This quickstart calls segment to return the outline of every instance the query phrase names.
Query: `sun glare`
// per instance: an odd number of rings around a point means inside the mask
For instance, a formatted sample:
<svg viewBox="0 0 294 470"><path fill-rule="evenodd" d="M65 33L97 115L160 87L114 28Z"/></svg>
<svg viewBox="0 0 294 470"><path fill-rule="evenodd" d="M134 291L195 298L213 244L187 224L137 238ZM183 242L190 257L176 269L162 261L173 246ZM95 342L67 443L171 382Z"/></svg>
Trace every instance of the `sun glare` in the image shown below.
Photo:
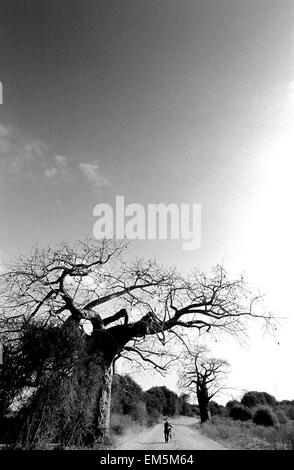
<svg viewBox="0 0 294 470"><path fill-rule="evenodd" d="M283 111L276 128L276 132L268 137L256 155L256 168L258 184L250 205L249 212L244 219L246 223L240 229L238 264L244 266L250 278L270 294L271 302L280 307L282 294L293 276L294 254L293 246L294 234L293 211L294 189L294 81L285 103Z"/></svg>

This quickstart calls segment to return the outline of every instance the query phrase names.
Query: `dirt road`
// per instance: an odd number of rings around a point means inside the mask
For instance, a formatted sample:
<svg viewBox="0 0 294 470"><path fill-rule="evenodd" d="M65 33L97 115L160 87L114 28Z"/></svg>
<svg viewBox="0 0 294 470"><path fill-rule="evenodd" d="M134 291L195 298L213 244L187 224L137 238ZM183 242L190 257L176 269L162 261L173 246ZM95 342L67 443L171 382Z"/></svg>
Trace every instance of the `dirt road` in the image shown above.
<svg viewBox="0 0 294 470"><path fill-rule="evenodd" d="M116 449L137 450L219 450L225 450L225 447L201 434L195 427L196 421L195 417L178 417L178 418L168 420L174 428L172 431L172 439L170 443L166 444L164 443L163 430L163 423L158 424L151 428L139 433L129 433L121 438L117 444Z"/></svg>

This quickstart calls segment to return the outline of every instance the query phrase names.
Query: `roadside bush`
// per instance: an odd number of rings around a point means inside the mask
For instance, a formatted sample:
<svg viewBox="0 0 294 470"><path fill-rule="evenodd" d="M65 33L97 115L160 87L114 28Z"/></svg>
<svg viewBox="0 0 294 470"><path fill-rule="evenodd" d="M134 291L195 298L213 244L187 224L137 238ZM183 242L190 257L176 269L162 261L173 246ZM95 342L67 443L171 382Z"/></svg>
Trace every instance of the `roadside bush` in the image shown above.
<svg viewBox="0 0 294 470"><path fill-rule="evenodd" d="M187 403L183 406L182 410L182 414L185 416L191 417L195 415L194 414L192 406L188 403Z"/></svg>
<svg viewBox="0 0 294 470"><path fill-rule="evenodd" d="M159 422L160 419L162 419L162 414L156 409L152 410L151 411L148 415L147 420L147 425L150 426L155 425L153 424Z"/></svg>
<svg viewBox="0 0 294 470"><path fill-rule="evenodd" d="M228 409L214 401L211 401L209 404L209 409L212 417L213 416L224 416L224 417L228 416Z"/></svg>
<svg viewBox="0 0 294 470"><path fill-rule="evenodd" d="M276 399L271 395L266 392L249 391L244 394L241 400L241 404L250 408L252 408L263 405L267 405L273 407L277 405Z"/></svg>
<svg viewBox="0 0 294 470"><path fill-rule="evenodd" d="M252 419L252 414L251 409L243 405L236 405L238 406L234 406L231 408L229 416L235 420L243 421L247 421L251 419Z"/></svg>
<svg viewBox="0 0 294 470"><path fill-rule="evenodd" d="M294 449L294 421L289 421L285 424L278 426L272 426L268 427L264 426L257 426L251 421L242 422L216 416L215 415L212 419L203 424L201 431L210 438L219 442L228 448L236 449L259 450L283 450L287 449L292 450Z"/></svg>
<svg viewBox="0 0 294 470"><path fill-rule="evenodd" d="M278 408L275 410L275 414L280 424L284 424L288 422L288 419L285 413L282 408Z"/></svg>
<svg viewBox="0 0 294 470"><path fill-rule="evenodd" d="M193 415L198 416L200 416L199 406L196 404L192 404L194 405L191 405L193 413Z"/></svg>
<svg viewBox="0 0 294 470"><path fill-rule="evenodd" d="M284 448L291 450L294 450L294 423L293 421L289 421L284 425L282 425L280 430L281 441L283 442Z"/></svg>
<svg viewBox="0 0 294 470"><path fill-rule="evenodd" d="M209 404L209 410L211 414L211 416L218 415L219 405L218 403L214 401L210 401Z"/></svg>
<svg viewBox="0 0 294 470"><path fill-rule="evenodd" d="M293 405L289 407L285 410L285 412L286 414L289 419L294 420L294 407Z"/></svg>
<svg viewBox="0 0 294 470"><path fill-rule="evenodd" d="M135 409L133 411L132 415L131 415L135 422L137 422L141 424L145 424L147 421L147 415L146 404L142 401L140 400L136 405Z"/></svg>
<svg viewBox="0 0 294 470"><path fill-rule="evenodd" d="M273 426L278 424L278 422L277 418L271 408L264 406L257 408L253 417L253 422L258 425L267 426Z"/></svg>
<svg viewBox="0 0 294 470"><path fill-rule="evenodd" d="M294 420L294 401L286 400L284 400L279 403L279 409L282 409L288 419L293 420Z"/></svg>
<svg viewBox="0 0 294 470"><path fill-rule="evenodd" d="M242 405L241 404L239 401L235 400L231 400L226 403L226 408L230 411L233 407L238 406Z"/></svg>
<svg viewBox="0 0 294 470"><path fill-rule="evenodd" d="M194 415L192 406L189 402L189 395L187 394L183 394L178 398L177 403L177 413L184 416L190 416L190 417Z"/></svg>
<svg viewBox="0 0 294 470"><path fill-rule="evenodd" d="M143 401L143 392L140 386L128 375L122 376L115 374L113 378L112 387L112 391L111 412L115 414L130 415L134 421L144 421L146 414L146 410L145 405Z"/></svg>
<svg viewBox="0 0 294 470"><path fill-rule="evenodd" d="M127 428L131 428L134 424L134 422L130 416L124 415L119 415L115 413L112 413L110 419L110 427L112 432L117 435L122 435L125 431Z"/></svg>
<svg viewBox="0 0 294 470"><path fill-rule="evenodd" d="M220 405L219 407L219 411L218 415L224 417L228 417L229 415L229 410L224 406Z"/></svg>

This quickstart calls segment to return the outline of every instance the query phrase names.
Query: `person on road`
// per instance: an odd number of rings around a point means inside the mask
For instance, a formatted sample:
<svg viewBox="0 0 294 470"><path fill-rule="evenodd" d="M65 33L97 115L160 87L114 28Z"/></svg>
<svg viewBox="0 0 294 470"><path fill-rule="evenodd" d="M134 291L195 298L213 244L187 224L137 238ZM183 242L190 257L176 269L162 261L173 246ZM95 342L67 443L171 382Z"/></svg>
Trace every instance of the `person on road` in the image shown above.
<svg viewBox="0 0 294 470"><path fill-rule="evenodd" d="M165 443L168 443L170 437L172 426L168 421L169 420L165 419L164 426L164 433Z"/></svg>

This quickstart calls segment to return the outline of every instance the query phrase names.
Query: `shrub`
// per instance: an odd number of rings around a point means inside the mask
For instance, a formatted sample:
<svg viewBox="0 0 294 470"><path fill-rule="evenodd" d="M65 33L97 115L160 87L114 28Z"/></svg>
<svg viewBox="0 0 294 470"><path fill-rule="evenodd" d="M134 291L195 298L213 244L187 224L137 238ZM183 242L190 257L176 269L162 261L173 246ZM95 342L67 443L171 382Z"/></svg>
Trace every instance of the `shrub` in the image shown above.
<svg viewBox="0 0 294 470"><path fill-rule="evenodd" d="M283 450L287 449L292 450L294 449L294 422L290 421L283 425L278 426L272 426L268 427L255 425L252 421L243 422L214 416L213 418L202 425L201 431L210 438L218 441L226 447L236 449L259 450L264 449Z"/></svg>
<svg viewBox="0 0 294 470"><path fill-rule="evenodd" d="M182 413L185 416L191 417L195 415L194 414L192 406L188 403L187 403L183 406Z"/></svg>
<svg viewBox="0 0 294 470"><path fill-rule="evenodd" d="M209 404L209 410L211 414L211 416L218 415L219 413L219 404L217 402L213 401L212 400Z"/></svg>
<svg viewBox="0 0 294 470"><path fill-rule="evenodd" d="M257 406L264 405L273 406L273 407L277 405L276 399L271 395L266 392L249 391L244 394L241 400L241 404L250 408L253 408Z"/></svg>
<svg viewBox="0 0 294 470"><path fill-rule="evenodd" d="M193 415L198 416L200 416L199 406L196 404L192 404L194 405L191 405L193 413Z"/></svg>
<svg viewBox="0 0 294 470"><path fill-rule="evenodd" d="M278 422L277 418L273 412L271 408L264 406L257 408L253 417L253 420L255 424L265 426L273 426L278 424Z"/></svg>
<svg viewBox="0 0 294 470"><path fill-rule="evenodd" d="M148 415L147 420L147 426L151 426L158 422L162 419L162 416L160 412L156 409L152 410L151 411Z"/></svg>
<svg viewBox="0 0 294 470"><path fill-rule="evenodd" d="M285 413L282 408L278 408L275 410L275 414L280 424L284 424L288 422L288 419Z"/></svg>
<svg viewBox="0 0 294 470"><path fill-rule="evenodd" d="M209 404L209 409L212 417L213 416L228 416L228 409L225 407L221 405L220 405L214 401L211 401Z"/></svg>
<svg viewBox="0 0 294 470"><path fill-rule="evenodd" d="M288 418L292 420L294 420L294 407L293 405L291 406L285 410L285 412Z"/></svg>
<svg viewBox="0 0 294 470"><path fill-rule="evenodd" d="M283 442L284 448L291 450L294 450L294 425L293 421L289 421L284 425L282 426L280 431L281 441Z"/></svg>
<svg viewBox="0 0 294 470"><path fill-rule="evenodd" d="M136 403L136 406L131 415L132 419L136 422L141 424L145 424L147 421L147 417L146 404L142 401L141 400Z"/></svg>
<svg viewBox="0 0 294 470"><path fill-rule="evenodd" d="M115 374L113 378L112 387L112 393L111 412L116 414L129 415L135 420L140 420L140 416L142 417L143 392L140 386L128 375L122 376Z"/></svg>
<svg viewBox="0 0 294 470"><path fill-rule="evenodd" d="M189 395L187 394L183 394L178 398L177 403L177 410L178 414L185 416L192 416L194 415L192 405L188 402L189 398Z"/></svg>
<svg viewBox="0 0 294 470"><path fill-rule="evenodd" d="M228 408L227 408L224 406L221 405L219 406L218 415L223 417L227 417L229 416L229 412Z"/></svg>
<svg viewBox="0 0 294 470"><path fill-rule="evenodd" d="M243 421L247 421L251 419L252 419L252 414L251 410L247 407L243 405L236 405L238 406L234 406L231 408L229 416L235 420Z"/></svg>
<svg viewBox="0 0 294 470"><path fill-rule="evenodd" d="M111 415L110 422L110 427L112 432L117 435L122 435L126 430L127 429L132 427L134 423L131 417L126 415L119 415L114 413Z"/></svg>
<svg viewBox="0 0 294 470"><path fill-rule="evenodd" d="M284 412L287 418L291 420L294 420L294 401L286 400L284 400L279 403L279 409L282 409Z"/></svg>
<svg viewBox="0 0 294 470"><path fill-rule="evenodd" d="M231 400L226 403L226 408L230 411L233 407L238 406L240 406L241 403L239 401L235 400Z"/></svg>

